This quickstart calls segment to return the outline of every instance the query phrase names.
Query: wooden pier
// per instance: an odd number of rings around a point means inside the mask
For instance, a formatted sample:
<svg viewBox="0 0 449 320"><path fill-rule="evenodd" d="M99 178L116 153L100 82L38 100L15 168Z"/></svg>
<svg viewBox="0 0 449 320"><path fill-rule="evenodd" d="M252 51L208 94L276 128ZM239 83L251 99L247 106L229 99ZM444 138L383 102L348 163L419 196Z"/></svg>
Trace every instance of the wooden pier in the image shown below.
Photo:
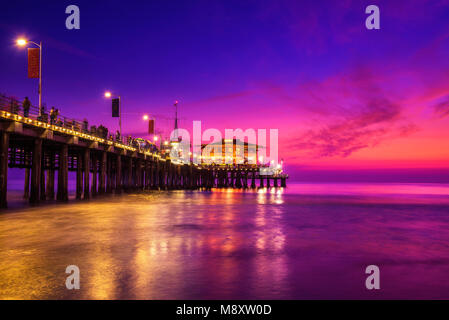
<svg viewBox="0 0 449 320"><path fill-rule="evenodd" d="M68 171L74 171L76 176L76 199L88 199L98 195L145 190L198 189L207 190L213 188L254 188L275 186L286 187L287 175L269 176L260 175L257 165L239 165L235 166L188 164L176 163L169 158L158 153L144 150L118 142L93 135L76 128L51 124L34 118L30 118L8 111L0 110L0 208L7 208L8 168L20 168L25 170L24 195L32 205L48 200L68 201Z"/></svg>

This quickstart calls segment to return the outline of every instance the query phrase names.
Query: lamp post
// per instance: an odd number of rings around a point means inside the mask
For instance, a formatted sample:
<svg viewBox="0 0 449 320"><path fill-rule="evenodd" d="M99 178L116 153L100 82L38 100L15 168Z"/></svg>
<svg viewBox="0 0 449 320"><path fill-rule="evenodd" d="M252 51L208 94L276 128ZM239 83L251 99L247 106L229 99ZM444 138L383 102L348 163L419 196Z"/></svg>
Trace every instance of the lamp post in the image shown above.
<svg viewBox="0 0 449 320"><path fill-rule="evenodd" d="M42 42L38 43L21 38L17 40L17 45L22 46L22 47L28 44L29 43L33 44L39 48L39 87L38 91L39 95L39 116L41 116L42 110Z"/></svg>
<svg viewBox="0 0 449 320"><path fill-rule="evenodd" d="M157 148L157 146L158 136L155 134L153 137L154 143ZM160 146L159 150L161 148Z"/></svg>
<svg viewBox="0 0 449 320"><path fill-rule="evenodd" d="M119 101L119 129L120 137L122 140L122 134L121 117L121 97L119 94L117 97ZM108 91L104 94L106 98L110 98L112 97L112 93Z"/></svg>

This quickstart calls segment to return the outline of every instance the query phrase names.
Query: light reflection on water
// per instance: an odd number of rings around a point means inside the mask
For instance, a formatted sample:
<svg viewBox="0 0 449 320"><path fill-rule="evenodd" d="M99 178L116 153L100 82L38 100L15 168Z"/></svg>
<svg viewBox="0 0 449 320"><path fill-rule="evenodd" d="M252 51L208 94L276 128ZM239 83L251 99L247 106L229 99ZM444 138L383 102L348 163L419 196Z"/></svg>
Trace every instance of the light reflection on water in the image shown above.
<svg viewBox="0 0 449 320"><path fill-rule="evenodd" d="M52 205L9 211L0 215L0 298L63 299L197 299L368 298L449 298L449 284L446 280L449 263L449 185L354 185L292 184L286 189L261 189L257 191L217 190L210 192L160 192L99 199L88 202L72 202L67 205ZM364 267L376 263L381 269L381 291L373 292L364 289ZM72 264L79 266L81 273L81 291L65 290L65 267Z"/></svg>

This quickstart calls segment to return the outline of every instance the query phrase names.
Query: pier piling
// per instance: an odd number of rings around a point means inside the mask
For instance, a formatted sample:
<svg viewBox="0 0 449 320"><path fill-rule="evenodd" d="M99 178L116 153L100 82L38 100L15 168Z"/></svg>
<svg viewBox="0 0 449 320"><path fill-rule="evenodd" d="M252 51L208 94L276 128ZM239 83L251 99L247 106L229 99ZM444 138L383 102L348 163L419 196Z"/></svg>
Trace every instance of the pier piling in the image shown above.
<svg viewBox="0 0 449 320"><path fill-rule="evenodd" d="M7 184L8 162L9 139L9 132L0 132L0 208L7 208Z"/></svg>

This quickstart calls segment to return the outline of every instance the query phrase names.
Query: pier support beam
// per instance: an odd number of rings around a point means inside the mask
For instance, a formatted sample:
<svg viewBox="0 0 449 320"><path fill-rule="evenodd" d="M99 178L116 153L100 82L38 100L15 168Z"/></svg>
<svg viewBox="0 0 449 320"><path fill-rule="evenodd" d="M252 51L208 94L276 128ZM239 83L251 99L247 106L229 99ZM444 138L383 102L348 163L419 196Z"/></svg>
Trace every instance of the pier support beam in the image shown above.
<svg viewBox="0 0 449 320"><path fill-rule="evenodd" d="M76 199L80 200L82 196L83 187L82 174L83 176L82 167L82 152L79 152L77 155L77 162L76 181Z"/></svg>
<svg viewBox="0 0 449 320"><path fill-rule="evenodd" d="M122 189L122 168L121 155L117 155L116 168L116 178L115 193L121 193Z"/></svg>
<svg viewBox="0 0 449 320"><path fill-rule="evenodd" d="M107 156L106 152L102 152L101 154L100 163L100 167L99 188L98 190L99 194L104 194L105 192L106 176Z"/></svg>
<svg viewBox="0 0 449 320"><path fill-rule="evenodd" d="M152 182L152 188L157 190L159 187L159 175L160 165L158 160L156 160L153 165Z"/></svg>
<svg viewBox="0 0 449 320"><path fill-rule="evenodd" d="M46 199L45 186L46 188L45 173L45 160L44 151L42 151L41 169L40 180L40 199L41 201L45 201Z"/></svg>
<svg viewBox="0 0 449 320"><path fill-rule="evenodd" d="M235 187L240 189L241 187L242 189L242 173L241 169L237 169L239 170L237 171L236 176Z"/></svg>
<svg viewBox="0 0 449 320"><path fill-rule="evenodd" d="M283 177L281 179L281 187L285 188L286 186L286 179L287 178Z"/></svg>
<svg viewBox="0 0 449 320"><path fill-rule="evenodd" d="M228 169L225 169L224 178L224 187L227 188L228 188L229 184L229 173Z"/></svg>
<svg viewBox="0 0 449 320"><path fill-rule="evenodd" d="M9 137L9 133L5 132L0 132L0 208L7 208L7 184L8 162Z"/></svg>
<svg viewBox="0 0 449 320"><path fill-rule="evenodd" d="M25 174L24 189L24 193L23 198L25 199L29 199L30 183L30 168L25 168Z"/></svg>
<svg viewBox="0 0 449 320"><path fill-rule="evenodd" d="M133 188L133 162L131 157L128 158L127 172L128 170L127 179L126 187L129 191L130 190Z"/></svg>
<svg viewBox="0 0 449 320"><path fill-rule="evenodd" d="M165 184L166 172L165 174L166 168L166 163L161 163L161 167L159 171L159 187L161 190L165 188Z"/></svg>
<svg viewBox="0 0 449 320"><path fill-rule="evenodd" d="M40 175L41 173L42 147L42 140L37 138L34 142L34 147L32 155L32 160L31 183L31 187L30 196L29 200L30 204L37 204L39 201Z"/></svg>
<svg viewBox="0 0 449 320"><path fill-rule="evenodd" d="M57 198L58 201L68 201L68 145L64 144L61 148L59 155L58 181Z"/></svg>
<svg viewBox="0 0 449 320"><path fill-rule="evenodd" d="M110 156L107 161L106 180L107 178L106 187L106 193L112 193L113 187L113 181L112 162Z"/></svg>
<svg viewBox="0 0 449 320"><path fill-rule="evenodd" d="M251 182L251 187L252 189L256 188L256 184L255 180L256 176L256 171L253 171L252 174L251 179L252 177Z"/></svg>
<svg viewBox="0 0 449 320"><path fill-rule="evenodd" d="M89 149L85 149L84 152L83 162L84 174L84 199L89 199L90 195L89 185L90 179L89 175L90 173L90 151Z"/></svg>
<svg viewBox="0 0 449 320"><path fill-rule="evenodd" d="M243 174L243 184L242 184L244 189L247 189L248 187L248 172L245 170Z"/></svg>
<svg viewBox="0 0 449 320"><path fill-rule="evenodd" d="M97 167L98 169L97 157L95 153L92 153L92 180L91 193L92 197L96 196L97 194L98 189L97 188Z"/></svg>
<svg viewBox="0 0 449 320"><path fill-rule="evenodd" d="M149 163L148 173L149 175L148 186L148 190L152 189L153 185L154 175L154 160L150 160Z"/></svg>
<svg viewBox="0 0 449 320"><path fill-rule="evenodd" d="M47 176L46 195L48 200L54 200L55 196L54 186L55 176L55 157L54 152L50 152L50 167L48 171L47 172Z"/></svg>
<svg viewBox="0 0 449 320"><path fill-rule="evenodd" d="M135 184L138 190L141 190L142 188L142 163L140 158L137 158L135 164L136 162L136 168L135 172L136 178Z"/></svg>
<svg viewBox="0 0 449 320"><path fill-rule="evenodd" d="M146 160L144 163L145 180L144 185L144 189L146 190L150 189L150 179L151 165L150 161Z"/></svg>

